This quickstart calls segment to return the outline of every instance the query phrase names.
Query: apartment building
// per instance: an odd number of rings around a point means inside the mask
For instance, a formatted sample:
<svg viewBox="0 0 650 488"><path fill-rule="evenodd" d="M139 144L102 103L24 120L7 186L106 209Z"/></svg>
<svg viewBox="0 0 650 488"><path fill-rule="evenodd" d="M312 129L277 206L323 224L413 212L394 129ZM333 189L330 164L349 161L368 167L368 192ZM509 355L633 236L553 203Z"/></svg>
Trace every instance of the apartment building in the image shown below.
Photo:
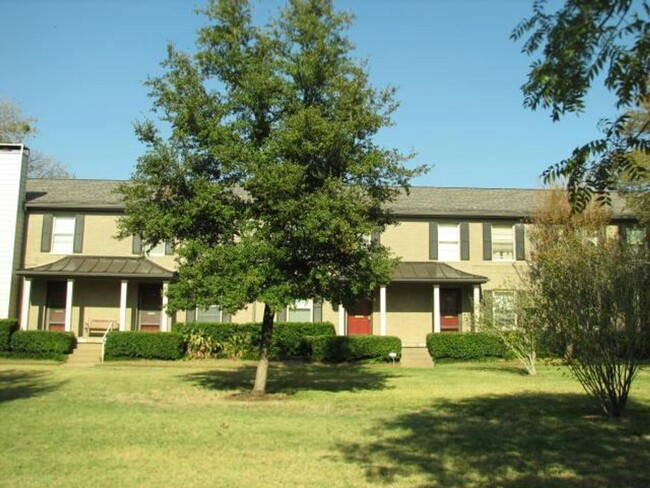
<svg viewBox="0 0 650 488"><path fill-rule="evenodd" d="M19 317L21 328L72 331L83 341L89 334L88 323L111 323L120 330L168 331L175 321L243 322L262 321L262 304L252 304L231 316L217 307L167 314L165 290L174 277L175 264L172 246L162 243L145 253L137 236L120 240L116 238L117 222L124 209L120 196L115 191L121 180L86 180L26 179L24 175L25 149L22 145L0 145L0 180L3 186L0 204L3 231L0 237L0 315ZM428 333L468 332L474 330L481 297L487 292L492 293L500 314L510 314L511 297L530 251L526 223L544 199L545 190L415 187L391 206L397 222L378 238L402 259L393 275L391 283L377 290L373 299L360 302L347 309L337 304L301 301L277 314L277 321L332 321L340 334L369 334L398 336L405 346L422 346ZM633 222L633 215L616 199L613 211L615 225Z"/></svg>

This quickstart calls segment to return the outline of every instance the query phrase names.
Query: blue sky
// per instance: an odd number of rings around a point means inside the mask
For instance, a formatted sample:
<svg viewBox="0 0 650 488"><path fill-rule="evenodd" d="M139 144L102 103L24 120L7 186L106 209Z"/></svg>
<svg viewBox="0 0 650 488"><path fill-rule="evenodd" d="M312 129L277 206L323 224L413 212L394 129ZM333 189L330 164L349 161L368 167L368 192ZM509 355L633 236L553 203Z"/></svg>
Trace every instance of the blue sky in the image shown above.
<svg viewBox="0 0 650 488"><path fill-rule="evenodd" d="M546 112L525 110L520 89L532 60L520 53L521 46L508 39L513 26L529 14L532 0L334 0L337 8L353 12L357 18L349 33L358 57L367 60L372 82L375 86L395 85L401 105L394 118L395 126L382 131L377 138L383 145L417 153L414 164L432 164L431 172L413 182L423 186L538 187L541 170L567 156L577 144L596 136L596 121L614 113L613 97L601 89L589 95L587 113L553 123ZM159 73L167 41L186 51L193 51L196 29L204 24L204 18L193 12L204 4L202 0L0 0L0 17L4 22L0 34L0 98L20 104L24 113L37 118L39 134L27 145L57 158L81 178L128 179L143 148L133 134L133 121L150 115L151 102L142 81ZM253 0L257 19L262 20L285 2L278 0Z"/></svg>

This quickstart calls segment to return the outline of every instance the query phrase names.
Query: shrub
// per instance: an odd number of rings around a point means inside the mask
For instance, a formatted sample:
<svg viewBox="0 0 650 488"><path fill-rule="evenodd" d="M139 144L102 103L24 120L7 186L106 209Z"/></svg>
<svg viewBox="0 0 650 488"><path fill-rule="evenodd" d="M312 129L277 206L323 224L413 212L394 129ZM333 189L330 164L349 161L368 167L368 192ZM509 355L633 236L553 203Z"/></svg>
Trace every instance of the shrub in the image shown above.
<svg viewBox="0 0 650 488"><path fill-rule="evenodd" d="M18 328L18 323L16 319L0 319L0 351L6 351L10 350L10 342L11 336Z"/></svg>
<svg viewBox="0 0 650 488"><path fill-rule="evenodd" d="M182 358L185 351L185 339L181 334L165 332L145 332L134 331L130 332L112 332L107 335L105 349L105 359L151 359L174 360Z"/></svg>
<svg viewBox="0 0 650 488"><path fill-rule="evenodd" d="M76 340L73 334L69 332L61 332L32 330L30 331L16 331L11 337L11 351L12 355L37 358L46 359L61 359L67 354L71 353L75 346Z"/></svg>
<svg viewBox="0 0 650 488"><path fill-rule="evenodd" d="M178 323L173 326L174 332L180 333L188 340L195 334L210 339L215 348L213 350L213 356L257 359L261 341L261 323L234 324L230 323ZM270 351L270 358L276 360L303 358L309 357L304 348L302 340L305 336L335 336L335 330L333 324L326 322L316 323L275 323L273 339Z"/></svg>
<svg viewBox="0 0 650 488"><path fill-rule="evenodd" d="M451 334L432 333L427 335L427 346L429 353L434 360L458 360L462 361L471 360L479 360L499 358L511 358L512 354L505 345L502 340L489 334L477 332L479 333Z"/></svg>
<svg viewBox="0 0 650 488"><path fill-rule="evenodd" d="M389 352L397 353L397 358L401 357L401 342L399 338L392 336L313 336L304 338L303 342L312 360L324 362L351 362L355 361L376 362L389 361Z"/></svg>

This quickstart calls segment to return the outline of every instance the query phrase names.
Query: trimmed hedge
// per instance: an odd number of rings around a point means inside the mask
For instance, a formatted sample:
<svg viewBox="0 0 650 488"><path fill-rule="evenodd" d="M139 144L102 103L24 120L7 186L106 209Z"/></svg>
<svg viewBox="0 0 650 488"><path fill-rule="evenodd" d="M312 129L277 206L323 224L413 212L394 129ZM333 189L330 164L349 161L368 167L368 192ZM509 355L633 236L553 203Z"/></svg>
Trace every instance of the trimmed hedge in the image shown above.
<svg viewBox="0 0 650 488"><path fill-rule="evenodd" d="M500 358L512 358L512 354L502 341L497 337L484 333L477 332L475 333L432 333L427 335L427 348L433 360L457 360L461 361L472 360L480 360Z"/></svg>
<svg viewBox="0 0 650 488"><path fill-rule="evenodd" d="M374 362L390 361L389 352L397 353L397 358L401 358L401 340L393 336L369 336L324 336L306 337L303 341L310 354L311 359L320 362L351 362L355 361Z"/></svg>
<svg viewBox="0 0 650 488"><path fill-rule="evenodd" d="M128 332L111 332L106 336L105 353L105 359L150 359L173 360L179 359L183 357L185 349L185 339L181 334L165 332L149 332L132 331Z"/></svg>
<svg viewBox="0 0 650 488"><path fill-rule="evenodd" d="M239 337L246 336L249 340L242 345L246 350L242 357L248 359L254 359L258 357L261 340L262 323L235 324L231 323L178 323L173 326L173 331L182 334L186 340L193 334L199 334L208 337L218 344L224 345L233 342ZM269 353L270 359L278 360L304 358L308 357L308 353L305 349L302 339L307 336L335 336L334 326L331 322L302 323L281 322L274 324L273 337ZM218 358L227 355L222 352L216 354Z"/></svg>
<svg viewBox="0 0 650 488"><path fill-rule="evenodd" d="M76 345L76 340L74 334L70 332L59 332L51 331L32 330L28 331L16 331L11 337L11 355L48 359L62 359L66 354L70 354Z"/></svg>
<svg viewBox="0 0 650 488"><path fill-rule="evenodd" d="M10 342L12 334L18 330L18 323L17 319L0 319L0 351L6 351L10 350Z"/></svg>

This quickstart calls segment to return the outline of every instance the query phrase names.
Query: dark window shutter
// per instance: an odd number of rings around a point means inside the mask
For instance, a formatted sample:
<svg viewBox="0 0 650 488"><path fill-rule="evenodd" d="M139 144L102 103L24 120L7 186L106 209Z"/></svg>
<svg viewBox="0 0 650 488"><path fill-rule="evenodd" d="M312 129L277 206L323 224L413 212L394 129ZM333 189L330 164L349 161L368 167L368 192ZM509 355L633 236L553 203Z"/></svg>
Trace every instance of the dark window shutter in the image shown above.
<svg viewBox="0 0 650 488"><path fill-rule="evenodd" d="M438 222L429 222L429 260L438 260Z"/></svg>
<svg viewBox="0 0 650 488"><path fill-rule="evenodd" d="M460 256L461 260L469 260L470 256L469 226L469 222L460 222Z"/></svg>
<svg viewBox="0 0 650 488"><path fill-rule="evenodd" d="M75 215L75 228L73 250L74 253L81 253L83 250L83 241L84 229L85 217L83 214Z"/></svg>
<svg viewBox="0 0 650 488"><path fill-rule="evenodd" d="M142 240L140 234L136 234L132 236L132 253L137 255L141 255L142 253Z"/></svg>
<svg viewBox="0 0 650 488"><path fill-rule="evenodd" d="M42 231L41 242L41 252L50 252L51 250L52 233L53 227L53 214L44 214L43 217Z"/></svg>
<svg viewBox="0 0 650 488"><path fill-rule="evenodd" d="M515 242L516 260L525 260L525 246L524 225L523 223L519 223L515 225Z"/></svg>
<svg viewBox="0 0 650 488"><path fill-rule="evenodd" d="M282 309L277 312L277 322L286 322L287 317L287 313L286 308Z"/></svg>
<svg viewBox="0 0 650 488"><path fill-rule="evenodd" d="M232 319L232 315L224 311L222 311L222 322L225 323L230 323Z"/></svg>
<svg viewBox="0 0 650 488"><path fill-rule="evenodd" d="M313 322L322 322L322 302L318 301L314 301L313 304Z"/></svg>
<svg viewBox="0 0 650 488"><path fill-rule="evenodd" d="M196 321L196 309L191 309L186 311L186 321L187 323L191 323ZM134 238L135 240L135 235Z"/></svg>
<svg viewBox="0 0 650 488"><path fill-rule="evenodd" d="M491 225L490 223L483 223L483 260L492 260Z"/></svg>
<svg viewBox="0 0 650 488"><path fill-rule="evenodd" d="M173 255L174 253L174 247L173 242L168 240L169 241L165 241L165 255Z"/></svg>

